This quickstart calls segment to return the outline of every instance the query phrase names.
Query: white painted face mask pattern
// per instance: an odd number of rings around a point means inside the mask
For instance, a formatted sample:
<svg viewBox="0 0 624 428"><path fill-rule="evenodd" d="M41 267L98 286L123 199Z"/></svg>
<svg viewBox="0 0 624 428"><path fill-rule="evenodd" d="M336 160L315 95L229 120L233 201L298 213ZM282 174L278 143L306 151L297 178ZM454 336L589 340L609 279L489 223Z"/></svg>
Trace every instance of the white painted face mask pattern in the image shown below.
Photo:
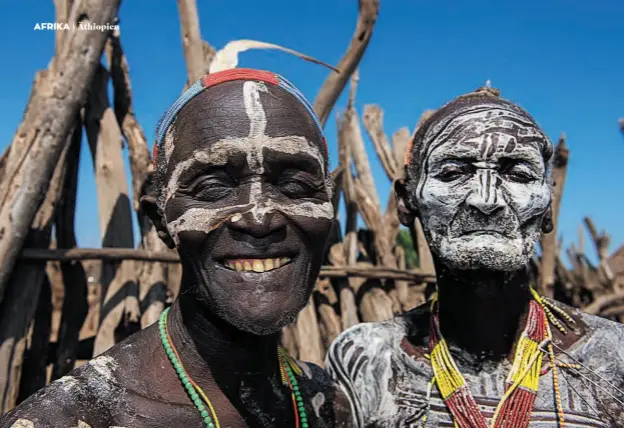
<svg viewBox="0 0 624 428"><path fill-rule="evenodd" d="M541 220L551 202L550 163L545 163L541 148L550 142L530 118L495 103L465 106L434 125L426 132L422 144L427 148L417 187L413 191L412 197L415 202L432 250L445 264L458 269L476 269L481 268L508 271L516 270L525 265L533 254L540 232ZM510 164L508 171L503 167Z"/></svg>

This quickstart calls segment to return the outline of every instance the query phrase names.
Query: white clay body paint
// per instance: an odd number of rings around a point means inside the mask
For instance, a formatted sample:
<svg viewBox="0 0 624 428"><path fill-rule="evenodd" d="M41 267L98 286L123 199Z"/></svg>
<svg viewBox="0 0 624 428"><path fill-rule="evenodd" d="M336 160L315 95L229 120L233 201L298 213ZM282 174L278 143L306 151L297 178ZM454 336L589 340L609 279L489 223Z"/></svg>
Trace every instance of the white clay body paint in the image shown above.
<svg viewBox="0 0 624 428"><path fill-rule="evenodd" d="M412 328L407 326L401 317L389 321L377 323L361 323L342 332L330 347L326 355L325 368L339 384L349 399L357 428L371 427L382 428L431 427L453 427L453 420L436 386L431 388L431 399L427 401L427 392L433 373L430 362L423 358L417 358L406 353L401 344ZM618 344L624 340L624 329L622 325L599 317L583 314L583 322L589 326L589 333L566 352L622 386L624 351ZM564 374L560 375L559 383L567 428L605 428L622 425L609 424L605 409L600 407L599 400L609 398L597 388L589 387L587 381L570 370L562 369ZM471 393L484 414L489 418L493 415L497 404L505 393L505 386L511 363L505 361L491 371L475 373L460 367ZM557 411L553 397L553 375L550 371L540 378L540 384L532 414L531 428L550 428L558 426ZM612 407L616 415L622 408ZM621 421L622 416L616 416L617 421Z"/></svg>
<svg viewBox="0 0 624 428"><path fill-rule="evenodd" d="M494 105L486 106L480 105L466 108L466 114L455 113L452 120L442 120L426 133L423 143L428 146L414 199L418 206L421 220L429 238L432 249L448 265L458 269L485 268L500 270L515 270L526 264L534 252L535 243L540 233L541 217L550 205L550 165L545 165L538 142L549 141L526 117ZM499 169L503 158L513 161L512 173L526 177L520 182ZM445 174L457 172L455 179L449 179ZM471 163L471 171L462 170L466 163Z"/></svg>
<svg viewBox="0 0 624 428"><path fill-rule="evenodd" d="M27 419L19 419L12 424L10 428L35 428L35 426L33 422Z"/></svg>
<svg viewBox="0 0 624 428"><path fill-rule="evenodd" d="M117 364L113 358L109 356L100 356L88 362L89 367L90 366L109 383L112 383L114 378L113 375L113 371L117 368Z"/></svg>
<svg viewBox="0 0 624 428"><path fill-rule="evenodd" d="M172 173L165 190L165 201L175 197L181 175L197 162L214 165L224 165L233 154L246 153L248 167L254 174L261 175L264 171L264 151L268 150L290 154L302 153L317 160L324 174L325 172L323 156L317 146L302 136L271 137L266 134L267 116L260 99L260 93L268 90L263 82L246 81L243 86L243 93L245 109L250 122L250 131L248 136L241 138L228 138L218 141L206 148L196 150L191 159L178 163ZM213 209L201 208L191 208L173 221L166 220L168 229L175 242L179 243L178 234L183 231L212 231L224 221L235 216L238 221L244 213L251 213L256 221L260 221L266 214L277 211L287 216L296 216L333 219L334 215L333 203L294 200L286 202L273 200L263 193L262 181L256 180L251 183L250 195L248 203L239 205Z"/></svg>

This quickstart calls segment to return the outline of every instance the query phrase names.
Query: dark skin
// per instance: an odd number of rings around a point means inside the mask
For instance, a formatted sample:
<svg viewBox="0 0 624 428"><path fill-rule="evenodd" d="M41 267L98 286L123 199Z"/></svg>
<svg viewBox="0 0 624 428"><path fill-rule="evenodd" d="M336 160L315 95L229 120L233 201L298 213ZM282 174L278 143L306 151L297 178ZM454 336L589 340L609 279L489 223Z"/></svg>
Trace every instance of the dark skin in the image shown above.
<svg viewBox="0 0 624 428"><path fill-rule="evenodd" d="M260 94L260 107L265 121L264 134L254 140L261 153L255 157L232 148L232 141L238 138L251 138L249 105L243 99L243 81L225 83L208 89L189 102L180 112L173 129L174 146L166 162L161 183L165 186L175 184L176 190L159 201L162 189L156 189L142 199L142 204L164 241L179 252L183 268L180 294L169 312L167 325L171 339L189 376L202 388L215 408L221 427L294 427L295 421L291 390L281 382L277 352L281 328L293 320L307 302L321 265L325 243L332 225L332 219L302 215L305 204L330 205L323 163L310 154L320 142L320 133L304 108L293 96L274 86ZM72 391L66 392L58 385L52 385L36 394L0 420L0 427L9 426L19 418L31 420L38 426L76 426L79 419L93 427L202 427L202 418L188 396L163 349L156 325L152 325L102 354L112 359L106 392L97 387L101 381L91 365L84 366L70 374L78 381ZM323 370L312 364L297 362L304 374L297 376L310 427L350 427L349 407L346 399ZM234 270L234 260L261 259L282 259L281 267L259 272ZM271 139L292 136L295 145L308 140L307 150L297 153ZM219 161L195 161L200 150L214 154ZM184 216L193 210L200 213L195 222ZM40 403L51 399L57 404L51 408Z"/></svg>

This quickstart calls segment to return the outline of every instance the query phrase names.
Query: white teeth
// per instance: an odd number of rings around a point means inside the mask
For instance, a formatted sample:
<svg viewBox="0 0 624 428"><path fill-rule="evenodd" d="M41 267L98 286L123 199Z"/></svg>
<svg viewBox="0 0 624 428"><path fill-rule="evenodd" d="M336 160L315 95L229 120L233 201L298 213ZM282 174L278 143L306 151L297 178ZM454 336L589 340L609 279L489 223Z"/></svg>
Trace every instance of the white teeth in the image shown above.
<svg viewBox="0 0 624 428"><path fill-rule="evenodd" d="M270 271L278 268L290 262L291 258L287 257L283 257L279 258L257 259L239 259L227 260L223 263L227 268L238 271L250 271L260 273Z"/></svg>

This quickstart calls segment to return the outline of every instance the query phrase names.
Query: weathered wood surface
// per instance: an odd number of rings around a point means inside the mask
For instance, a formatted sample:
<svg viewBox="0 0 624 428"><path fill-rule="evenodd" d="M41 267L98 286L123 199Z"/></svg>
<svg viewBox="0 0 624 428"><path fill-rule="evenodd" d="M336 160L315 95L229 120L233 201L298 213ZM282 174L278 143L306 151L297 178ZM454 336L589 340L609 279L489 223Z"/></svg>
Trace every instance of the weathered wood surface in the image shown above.
<svg viewBox="0 0 624 428"><path fill-rule="evenodd" d="M205 58L203 41L202 41L196 0L178 0L178 5L181 29L183 49L187 68L187 84L191 84L201 77L204 73Z"/></svg>
<svg viewBox="0 0 624 428"><path fill-rule="evenodd" d="M86 273L81 261L61 261L60 266L63 288L63 302L57 335L55 356L50 380L58 379L68 373L73 369L76 360L80 331L86 319L89 307L88 302L88 287ZM56 242L56 248L69 249L76 248L77 244L74 227L79 165L82 138L82 121L79 115L76 120L67 161L67 170L63 187L63 195L58 207L55 220Z"/></svg>
<svg viewBox="0 0 624 428"><path fill-rule="evenodd" d="M317 95L313 106L319 118L322 125L324 126L332 109L352 74L356 70L359 63L363 56L372 36L373 31L379 11L379 0L359 0L359 13L355 32L349 45L344 55L337 66L339 73L332 71L326 79Z"/></svg>
<svg viewBox="0 0 624 428"><path fill-rule="evenodd" d="M9 279L6 296L0 305L0 404L2 412L10 410L17 404L21 371L21 367L26 335L34 316L39 299L39 295L46 279L46 261L40 260L18 262ZM43 202L30 228L25 244L32 248L48 248L50 243L52 223L57 205L61 195L64 178L67 170L66 159L70 144L64 147L51 180Z"/></svg>
<svg viewBox="0 0 624 428"><path fill-rule="evenodd" d="M560 137L554 152L552 177L553 183L552 203L551 207L553 222L553 230L548 234L544 234L541 239L541 243L542 255L540 265L539 290L542 295L549 297L554 297L555 267L555 258L558 253L557 248L557 242L558 220L566 175L569 156L569 151L565 144L566 138L565 133Z"/></svg>
<svg viewBox="0 0 624 428"><path fill-rule="evenodd" d="M12 171L4 176L3 192L0 193L0 302L4 296L9 278L37 211L45 197L47 186L51 179L64 147L68 144L67 136L71 131L74 119L86 97L88 88L97 68L107 35L100 31L75 31L67 34L59 61L64 72L53 72L48 75L42 90L33 91L24 120L11 144L26 147L18 162L12 163ZM91 23L102 24L113 22L120 0L79 0L72 9L73 15Z"/></svg>
<svg viewBox="0 0 624 428"><path fill-rule="evenodd" d="M133 189L133 206L136 213L141 235L140 248L153 252L171 252L159 237L153 225L147 216L140 208L140 199L145 191L145 186L149 176L153 173L154 169L145 135L134 114L128 63L122 49L119 33L115 32L111 37L107 47L107 51L111 68L111 73L114 91L114 108L116 117L124 138L128 144L130 165ZM164 309L167 296L167 265L163 263L140 263L136 265L138 273L138 297L140 302L141 324L143 328L155 322Z"/></svg>
<svg viewBox="0 0 624 428"><path fill-rule="evenodd" d="M93 159L97 192L100 231L103 247L134 248L130 202L122 150L122 136L115 114L108 101L107 86L109 75L104 67L100 65L94 79L86 110L85 127ZM99 330L95 342L94 355L104 352L116 343L115 332L118 327L128 328L139 323L140 315L136 274L134 270L134 261L126 260L119 263L106 261L102 267L100 282L103 288L103 296Z"/></svg>

